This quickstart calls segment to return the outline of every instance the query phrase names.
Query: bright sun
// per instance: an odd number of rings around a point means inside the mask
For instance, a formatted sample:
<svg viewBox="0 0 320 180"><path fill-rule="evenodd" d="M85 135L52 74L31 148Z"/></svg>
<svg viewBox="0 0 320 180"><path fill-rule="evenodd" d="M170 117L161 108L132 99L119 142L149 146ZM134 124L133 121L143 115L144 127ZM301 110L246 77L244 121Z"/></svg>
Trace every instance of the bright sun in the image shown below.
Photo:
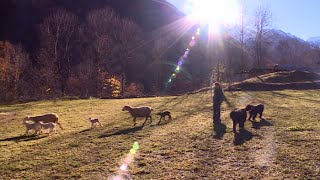
<svg viewBox="0 0 320 180"><path fill-rule="evenodd" d="M239 16L239 6L237 0L189 0L188 7L189 10L188 15L189 13L193 20L200 21L200 23L204 24L208 24L211 26L218 26L222 24L228 24L235 23L237 19Z"/></svg>

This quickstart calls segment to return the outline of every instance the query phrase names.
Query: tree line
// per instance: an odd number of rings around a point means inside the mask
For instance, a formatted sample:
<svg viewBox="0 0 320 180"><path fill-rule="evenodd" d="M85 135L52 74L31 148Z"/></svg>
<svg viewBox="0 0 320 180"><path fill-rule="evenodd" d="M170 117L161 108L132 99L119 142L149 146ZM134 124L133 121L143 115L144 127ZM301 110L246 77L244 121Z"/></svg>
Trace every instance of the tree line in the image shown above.
<svg viewBox="0 0 320 180"><path fill-rule="evenodd" d="M168 84L167 80L176 67L177 62L185 50L192 32L188 31L180 40L181 32L175 31L168 32L166 28L159 29L151 33L146 33L132 20L121 17L111 8L106 7L99 9L95 9L88 13L84 19L62 8L54 10L39 25L37 34L38 44L32 54L26 51L21 44L14 44L7 41L0 42L0 101L58 98L66 96L75 96L83 98L91 97L101 97L105 98L116 97L140 96L148 94L176 93L194 90L209 85L212 78L221 81L232 81L237 80L237 72L254 67L265 67L276 52L270 52L270 33L271 15L267 8L261 8L256 11L254 21L250 22L245 14L240 19L238 25L228 30L216 44L212 46L208 45L208 37L203 32L187 58L181 72L176 75L173 82ZM276 49L284 63L299 64L299 59L308 58L315 59L312 63L316 62L320 55L318 47L310 51L307 47L301 48L302 44L292 39L281 41Z"/></svg>

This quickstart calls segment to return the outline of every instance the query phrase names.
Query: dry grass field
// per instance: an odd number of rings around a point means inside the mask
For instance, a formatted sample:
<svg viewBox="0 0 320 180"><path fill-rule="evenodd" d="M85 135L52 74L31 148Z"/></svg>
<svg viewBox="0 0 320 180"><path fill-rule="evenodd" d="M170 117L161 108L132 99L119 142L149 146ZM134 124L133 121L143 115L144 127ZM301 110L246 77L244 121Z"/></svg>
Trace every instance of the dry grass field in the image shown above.
<svg viewBox="0 0 320 180"><path fill-rule="evenodd" d="M136 179L320 179L320 90L310 90L304 91L286 90L276 91L225 92L229 103L223 103L222 112L222 123L226 125L226 131L219 140L214 136L212 118L212 109L210 93L204 92L184 96L107 100L98 99L45 101L0 106L0 179L109 179L123 173L129 178ZM39 136L23 136L25 129L22 123L23 117L27 115L38 115L49 112L56 112L60 117L60 122L65 129L57 128L57 134L49 136L43 134ZM230 111L236 107L243 107L249 103L265 103L265 109L264 118L259 122L252 124L246 121L246 130L236 134L232 133L232 123L229 117ZM137 127L132 127L133 122L128 112L121 111L122 107L128 104L134 106L147 105L153 107L153 122L148 121L142 128L143 119L138 119ZM171 121L164 121L157 125L159 118L154 114L163 110L170 110L173 117ZM91 130L88 117L99 117L104 126ZM134 142L138 142L140 146L132 161L127 161L130 150ZM121 171L120 166L124 163L128 163L128 169Z"/></svg>

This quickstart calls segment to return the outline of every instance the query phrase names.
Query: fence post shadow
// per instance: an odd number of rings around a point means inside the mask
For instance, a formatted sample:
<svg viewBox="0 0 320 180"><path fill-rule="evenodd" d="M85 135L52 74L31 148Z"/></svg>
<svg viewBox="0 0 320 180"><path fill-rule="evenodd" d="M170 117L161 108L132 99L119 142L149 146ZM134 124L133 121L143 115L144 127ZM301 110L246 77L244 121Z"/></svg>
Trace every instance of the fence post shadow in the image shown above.
<svg viewBox="0 0 320 180"><path fill-rule="evenodd" d="M221 124L221 119L219 118L213 118L214 132L214 138L219 139L221 140L224 136L226 132L226 125L222 123Z"/></svg>

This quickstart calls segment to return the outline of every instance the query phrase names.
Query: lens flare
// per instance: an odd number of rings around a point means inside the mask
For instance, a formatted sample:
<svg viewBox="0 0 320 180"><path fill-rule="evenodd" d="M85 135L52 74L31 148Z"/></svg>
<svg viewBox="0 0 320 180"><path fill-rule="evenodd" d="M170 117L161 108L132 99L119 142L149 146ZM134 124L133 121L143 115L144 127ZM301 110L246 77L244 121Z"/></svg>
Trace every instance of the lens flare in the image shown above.
<svg viewBox="0 0 320 180"><path fill-rule="evenodd" d="M122 171L126 171L128 167L128 165L124 164L120 166L120 170Z"/></svg>
<svg viewBox="0 0 320 180"><path fill-rule="evenodd" d="M192 40L189 44L190 48L191 47L195 46L195 42L196 44L195 40Z"/></svg>
<svg viewBox="0 0 320 180"><path fill-rule="evenodd" d="M134 149L137 151L140 147L138 142L134 142L133 146L133 150Z"/></svg>
<svg viewBox="0 0 320 180"><path fill-rule="evenodd" d="M129 166L134 162L134 159L137 155L138 149L139 151L140 146L138 142L134 142L132 146L132 147L129 152L124 159L121 160L121 164L122 163L119 168L119 169L115 175L111 176L108 177L108 179L116 180L131 179L130 176Z"/></svg>

